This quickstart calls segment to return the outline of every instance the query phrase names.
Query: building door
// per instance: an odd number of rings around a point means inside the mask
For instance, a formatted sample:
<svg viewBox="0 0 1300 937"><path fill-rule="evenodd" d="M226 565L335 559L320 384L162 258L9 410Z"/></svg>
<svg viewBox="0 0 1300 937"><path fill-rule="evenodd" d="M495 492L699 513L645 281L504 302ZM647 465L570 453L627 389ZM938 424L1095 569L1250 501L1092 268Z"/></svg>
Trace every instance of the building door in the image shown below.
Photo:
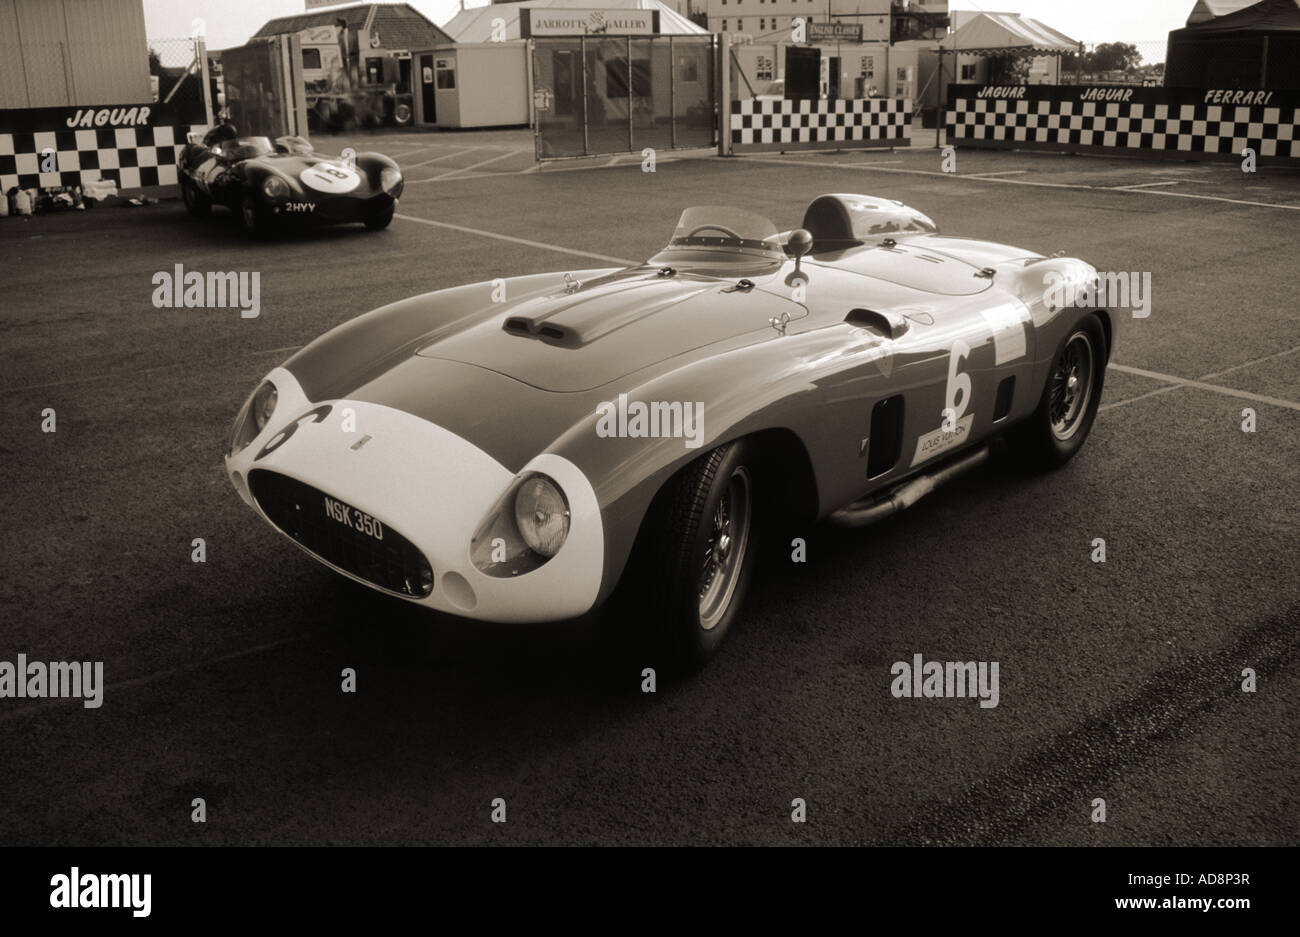
<svg viewBox="0 0 1300 937"><path fill-rule="evenodd" d="M815 47L785 46L785 98L790 99L819 99L821 75L820 62L821 50Z"/></svg>
<svg viewBox="0 0 1300 937"><path fill-rule="evenodd" d="M828 99L834 100L840 98L840 89L841 59L837 56L828 58Z"/></svg>
<svg viewBox="0 0 1300 937"><path fill-rule="evenodd" d="M429 124L436 123L436 110L434 68L434 57L430 54L419 56L419 83L422 118L423 122Z"/></svg>
<svg viewBox="0 0 1300 937"><path fill-rule="evenodd" d="M581 110L581 97L578 93L579 86L575 80L575 64L576 53L570 49L557 49L552 51L552 69L554 80L554 111L557 116L568 117Z"/></svg>

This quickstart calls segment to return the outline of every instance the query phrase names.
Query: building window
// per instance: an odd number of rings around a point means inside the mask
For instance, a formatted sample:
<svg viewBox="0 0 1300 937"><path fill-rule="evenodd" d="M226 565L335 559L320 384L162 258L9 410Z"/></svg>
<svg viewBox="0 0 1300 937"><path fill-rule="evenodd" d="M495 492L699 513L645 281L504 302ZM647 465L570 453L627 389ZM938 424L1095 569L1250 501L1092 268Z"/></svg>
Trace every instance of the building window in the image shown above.
<svg viewBox="0 0 1300 937"><path fill-rule="evenodd" d="M727 20L722 18L721 23L721 27L720 27L723 32L727 31Z"/></svg>
<svg viewBox="0 0 1300 937"><path fill-rule="evenodd" d="M760 20L760 32L765 32L767 27L766 26L767 19L763 16ZM759 1L762 2L762 0Z"/></svg>
<svg viewBox="0 0 1300 937"><path fill-rule="evenodd" d="M975 81L976 77L977 65L973 63L960 65L960 81Z"/></svg>
<svg viewBox="0 0 1300 937"><path fill-rule="evenodd" d="M303 69L319 69L322 67L321 58L321 52L319 48L309 48L302 48Z"/></svg>
<svg viewBox="0 0 1300 937"><path fill-rule="evenodd" d="M435 58L435 88L442 90L451 90L456 88L454 60L445 58Z"/></svg>
<svg viewBox="0 0 1300 937"><path fill-rule="evenodd" d="M756 57L756 80L761 81L770 81L774 80L773 58L765 55L761 54Z"/></svg>

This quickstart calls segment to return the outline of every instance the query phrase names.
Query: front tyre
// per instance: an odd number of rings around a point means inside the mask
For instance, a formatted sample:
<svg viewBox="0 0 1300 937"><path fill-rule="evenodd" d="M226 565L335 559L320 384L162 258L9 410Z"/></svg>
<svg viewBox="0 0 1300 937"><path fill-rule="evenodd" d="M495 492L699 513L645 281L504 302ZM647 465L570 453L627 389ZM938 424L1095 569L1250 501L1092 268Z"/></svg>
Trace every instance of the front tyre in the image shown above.
<svg viewBox="0 0 1300 937"><path fill-rule="evenodd" d="M242 199L237 213L241 230L245 236L251 239L259 239L265 237L268 233L270 225L270 220L267 213L252 195L245 195Z"/></svg>
<svg viewBox="0 0 1300 937"><path fill-rule="evenodd" d="M1021 457L1033 467L1052 468L1066 464L1082 446L1092 427L1100 400L1108 355L1104 331L1097 314L1089 314L1070 329L1053 359L1039 405L1035 412L1013 431L1011 441Z"/></svg>
<svg viewBox="0 0 1300 937"><path fill-rule="evenodd" d="M181 190L184 203L187 211L192 217L199 218L207 217L211 210L211 200L199 190L196 184L189 177L181 176Z"/></svg>
<svg viewBox="0 0 1300 937"><path fill-rule="evenodd" d="M366 228L370 230L381 230L387 228L393 219L396 201L390 200L385 204L367 211L364 221Z"/></svg>
<svg viewBox="0 0 1300 937"><path fill-rule="evenodd" d="M757 550L757 500L755 486L754 448L743 439L715 449L691 463L670 480L647 515L648 530L634 609L643 622L643 630L672 669L696 669L711 657L737 617L749 585Z"/></svg>

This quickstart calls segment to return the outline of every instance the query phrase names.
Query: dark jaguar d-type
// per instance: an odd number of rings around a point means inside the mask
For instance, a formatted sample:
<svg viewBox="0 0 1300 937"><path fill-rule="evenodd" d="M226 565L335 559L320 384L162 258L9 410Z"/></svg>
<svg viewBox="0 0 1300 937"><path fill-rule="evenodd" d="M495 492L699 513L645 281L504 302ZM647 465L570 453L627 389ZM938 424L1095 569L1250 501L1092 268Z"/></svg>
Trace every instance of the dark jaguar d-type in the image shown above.
<svg viewBox="0 0 1300 937"><path fill-rule="evenodd" d="M206 133L201 142L191 142L182 149L178 165L183 199L190 214L200 218L208 215L213 204L222 204L234 211L245 234L257 238L284 224L331 224L362 222L371 230L383 229L390 223L403 186L402 172L393 160L379 153L361 153L338 159L317 154L309 142L300 137L282 137L273 142L265 136L239 137L233 125L222 124Z"/></svg>

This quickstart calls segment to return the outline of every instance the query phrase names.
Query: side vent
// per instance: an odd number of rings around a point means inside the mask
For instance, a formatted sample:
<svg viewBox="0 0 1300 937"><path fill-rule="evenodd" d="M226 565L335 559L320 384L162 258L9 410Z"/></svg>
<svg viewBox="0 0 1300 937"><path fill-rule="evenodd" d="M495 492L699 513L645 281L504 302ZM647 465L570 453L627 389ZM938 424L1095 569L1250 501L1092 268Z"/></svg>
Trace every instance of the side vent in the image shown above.
<svg viewBox="0 0 1300 937"><path fill-rule="evenodd" d="M1008 376L999 383L996 393L993 423L1005 418L1011 410L1014 396L1015 376Z"/></svg>
<svg viewBox="0 0 1300 937"><path fill-rule="evenodd" d="M903 316L892 313L883 313L867 309L857 308L850 311L844 321L856 327L874 329L886 337L893 339L898 338L908 330L908 322Z"/></svg>
<svg viewBox="0 0 1300 937"><path fill-rule="evenodd" d="M867 475L872 478L885 474L896 466L902 450L904 414L904 402L902 394L881 399L874 405L868 430L869 436Z"/></svg>

